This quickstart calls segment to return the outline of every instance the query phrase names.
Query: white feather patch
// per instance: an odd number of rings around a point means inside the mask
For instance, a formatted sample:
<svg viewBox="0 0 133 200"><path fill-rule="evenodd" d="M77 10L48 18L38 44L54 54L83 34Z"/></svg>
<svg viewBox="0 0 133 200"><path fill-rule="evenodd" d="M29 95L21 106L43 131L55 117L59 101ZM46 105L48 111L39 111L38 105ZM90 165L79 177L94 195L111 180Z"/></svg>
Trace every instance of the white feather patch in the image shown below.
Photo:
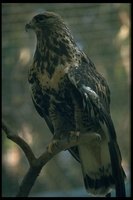
<svg viewBox="0 0 133 200"><path fill-rule="evenodd" d="M89 144L78 145L79 150L80 158L82 165L83 170L85 174L87 174L90 178L95 179L99 179L105 172L105 175L108 175L112 173L111 170L110 158L108 146L107 141L104 139L100 139L102 140L93 140L90 142L87 143ZM99 173L101 173L99 169L104 169L103 173L102 174ZM94 134L96 133L91 133ZM89 132L88 134L90 134Z"/></svg>
<svg viewBox="0 0 133 200"><path fill-rule="evenodd" d="M82 87L87 94L88 94L90 98L93 102L94 104L95 102L95 104L99 109L101 107L100 102L99 96L97 95L95 91L90 88L90 87L82 85Z"/></svg>

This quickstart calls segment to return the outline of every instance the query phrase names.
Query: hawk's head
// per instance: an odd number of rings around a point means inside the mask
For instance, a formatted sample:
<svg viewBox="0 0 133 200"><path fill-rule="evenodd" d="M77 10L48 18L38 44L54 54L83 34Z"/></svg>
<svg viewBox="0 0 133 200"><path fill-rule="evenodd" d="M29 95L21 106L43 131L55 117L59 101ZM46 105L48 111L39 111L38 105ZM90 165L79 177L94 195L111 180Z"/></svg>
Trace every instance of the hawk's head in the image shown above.
<svg viewBox="0 0 133 200"><path fill-rule="evenodd" d="M26 31L31 28L36 34L37 38L37 46L36 55L39 56L39 55L44 56L52 62L51 60L54 58L53 62L57 65L59 57L63 60L64 59L65 59L62 63L66 61L72 61L74 57L78 56L74 54L80 54L79 50L75 43L74 44L73 38L68 27L61 17L57 14L52 12L44 12L44 13L34 16L32 20L28 23L27 23L25 27ZM58 59L56 59L58 58L54 56L59 56ZM49 54L50 51L50 56Z"/></svg>
<svg viewBox="0 0 133 200"><path fill-rule="evenodd" d="M64 34L62 33L66 34L66 31L68 35L69 33L70 32L68 27L64 22L61 17L57 14L52 12L44 12L44 13L36 15L37 16L34 16L32 20L28 24L27 23L25 27L26 31L29 29L30 29L34 30L37 35L41 32L42 32L42 30L45 35L50 36L53 34L59 33L57 34Z"/></svg>

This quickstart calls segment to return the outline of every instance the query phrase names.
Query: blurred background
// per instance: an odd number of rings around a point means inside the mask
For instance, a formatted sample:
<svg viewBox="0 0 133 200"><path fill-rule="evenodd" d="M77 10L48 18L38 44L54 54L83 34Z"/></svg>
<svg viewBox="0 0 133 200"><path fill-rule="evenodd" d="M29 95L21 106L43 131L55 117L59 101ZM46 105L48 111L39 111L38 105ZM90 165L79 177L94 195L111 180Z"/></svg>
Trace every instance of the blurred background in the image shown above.
<svg viewBox="0 0 133 200"><path fill-rule="evenodd" d="M97 69L106 79L111 91L111 114L116 130L119 144L123 159L123 166L127 175L127 195L130 196L130 139L130 80L130 45L131 41L130 28L130 3L3 3L2 6L2 117L31 147L36 157L42 154L45 150L52 137L52 135L43 119L39 116L34 107L30 96L27 78L28 68L33 58L36 40L35 35L31 30L26 34L25 25L35 15L45 11L50 11L55 12L62 16L69 26L75 41L78 45L94 63ZM85 190L80 166L67 151L63 151L46 164L42 170L31 191L29 196L76 196L80 196L87 197L88 195ZM2 139L2 196L7 197L15 196L18 191L21 182L29 167L29 165L22 150L13 142L6 138L3 132Z"/></svg>

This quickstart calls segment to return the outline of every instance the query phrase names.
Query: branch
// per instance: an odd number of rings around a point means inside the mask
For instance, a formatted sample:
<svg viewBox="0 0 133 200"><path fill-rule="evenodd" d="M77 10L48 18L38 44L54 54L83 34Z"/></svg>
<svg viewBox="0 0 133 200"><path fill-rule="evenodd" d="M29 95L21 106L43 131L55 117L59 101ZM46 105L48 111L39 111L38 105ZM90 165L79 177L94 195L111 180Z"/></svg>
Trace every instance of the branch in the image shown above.
<svg viewBox="0 0 133 200"><path fill-rule="evenodd" d="M21 137L14 133L14 132L4 120L2 120L2 128L3 130L6 134L7 138L11 140L21 147L21 148L25 154L27 159L28 159L30 165L31 165L35 158L35 157L30 147L29 146Z"/></svg>
<svg viewBox="0 0 133 200"><path fill-rule="evenodd" d="M41 161L44 166L51 158L52 158L57 154L64 150L66 150L70 148L71 147L76 146L80 144L89 143L96 138L95 134L93 133L94 134L88 133L90 134L86 133L83 133L85 134L80 134L77 139L77 136L74 136L70 137L69 142L66 138L62 140L59 140L57 144L57 145L52 146L52 154L50 154L47 150L37 159L40 164Z"/></svg>
<svg viewBox="0 0 133 200"><path fill-rule="evenodd" d="M14 132L9 126L7 123L2 120L2 128L5 133L6 133L7 137L21 147L21 148L24 152L29 162L30 166L30 167L23 180L20 186L18 194L17 193L16 197L27 197L30 191L33 186L35 181L39 174L43 166L51 159L57 154L63 150L70 148L70 147L85 143L91 142L92 140L96 139L96 135L93 133L94 134L89 133L85 134L80 134L78 138L75 136L70 137L70 141L67 139L60 140L58 143L58 146L54 145L52 147L52 154L49 153L48 150L44 150L46 151L38 158L35 157L31 149L27 143L20 137L16 134Z"/></svg>

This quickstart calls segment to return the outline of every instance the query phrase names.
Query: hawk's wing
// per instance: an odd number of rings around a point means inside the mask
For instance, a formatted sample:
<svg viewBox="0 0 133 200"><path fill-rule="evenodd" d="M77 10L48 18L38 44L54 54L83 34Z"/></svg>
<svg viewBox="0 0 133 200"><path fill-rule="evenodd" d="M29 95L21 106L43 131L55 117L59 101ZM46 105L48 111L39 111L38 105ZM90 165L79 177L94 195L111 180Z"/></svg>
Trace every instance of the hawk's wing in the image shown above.
<svg viewBox="0 0 133 200"><path fill-rule="evenodd" d="M100 124L101 127L104 131L106 135L107 140L110 141L110 139L116 139L116 135L113 123L111 119L110 112L109 103L110 105L110 94L109 89L104 78L93 68L92 63L90 60L90 66L86 63L82 63L79 67L75 67L71 68L68 72L68 77L72 84L75 86L82 96L83 100L84 107L91 116L92 120L95 121Z"/></svg>
<svg viewBox="0 0 133 200"><path fill-rule="evenodd" d="M111 164L112 172L112 176L115 181L116 192L118 196L121 195L125 195L124 177L125 175L121 165L121 160L122 160L120 151L117 142L116 138L116 134L113 123L111 118L109 109L110 99L109 95L110 95L108 86L107 85L104 79L96 70L92 62L90 60L89 63L82 63L80 66L76 67L72 67L68 72L68 77L71 82L76 88L81 95L83 99L84 109L88 114L88 117L92 117L91 118L95 125L95 123L99 124L104 134L106 146L105 152L107 150L109 153L110 157L109 159ZM94 184L98 184L100 179L97 179L97 183L93 182L93 177L91 180L87 173L87 171L85 176L85 178L84 176L86 188L88 187L92 188ZM101 182L102 180L103 176L101 174ZM87 156L84 160L85 163L87 158ZM102 181L100 184L102 185ZM109 175L106 174L108 177ZM88 164L83 164L86 165ZM87 180L88 177L88 182ZM91 184L92 181L92 186Z"/></svg>

